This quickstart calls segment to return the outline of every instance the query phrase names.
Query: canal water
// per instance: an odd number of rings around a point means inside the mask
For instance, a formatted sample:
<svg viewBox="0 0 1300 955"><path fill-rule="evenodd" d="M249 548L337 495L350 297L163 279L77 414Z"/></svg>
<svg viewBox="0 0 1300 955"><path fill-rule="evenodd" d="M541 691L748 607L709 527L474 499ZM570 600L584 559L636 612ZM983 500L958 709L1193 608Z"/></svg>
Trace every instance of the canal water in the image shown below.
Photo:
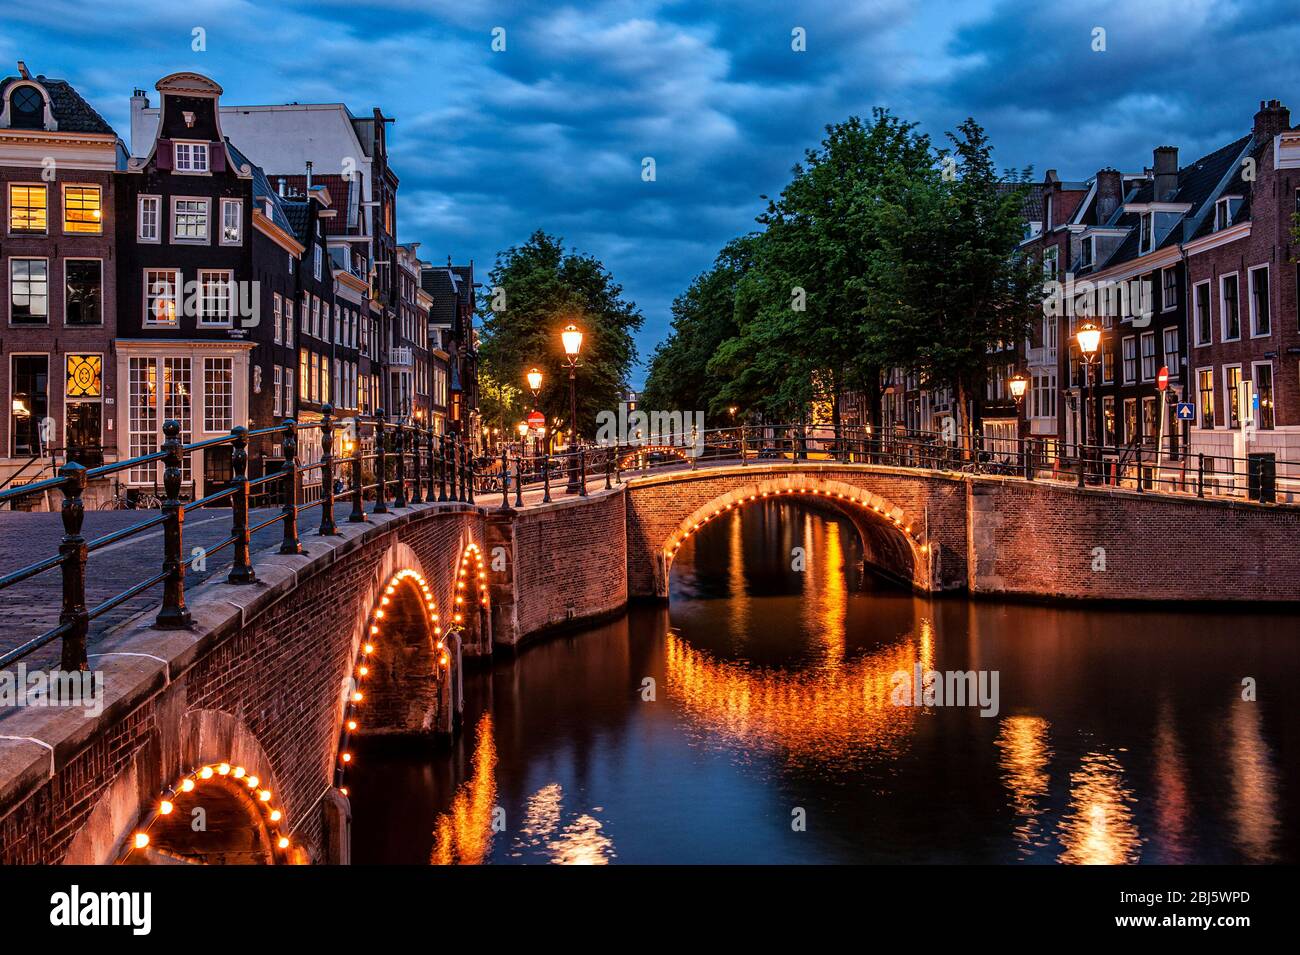
<svg viewBox="0 0 1300 955"><path fill-rule="evenodd" d="M711 522L681 550L673 568L669 606L636 606L617 622L543 642L488 671L467 675L465 729L450 751L370 746L362 750L352 778L354 859L358 862L443 863L1252 863L1300 861L1300 708L1300 615L1225 611L1070 608L913 596L864 570L857 534L845 519L784 501L751 506Z"/></svg>

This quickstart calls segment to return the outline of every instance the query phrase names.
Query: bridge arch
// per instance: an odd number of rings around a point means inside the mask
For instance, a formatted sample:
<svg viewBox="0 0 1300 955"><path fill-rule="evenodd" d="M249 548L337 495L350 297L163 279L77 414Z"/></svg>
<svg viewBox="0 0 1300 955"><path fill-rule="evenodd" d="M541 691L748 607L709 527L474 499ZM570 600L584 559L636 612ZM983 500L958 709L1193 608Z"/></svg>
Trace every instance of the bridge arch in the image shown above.
<svg viewBox="0 0 1300 955"><path fill-rule="evenodd" d="M787 498L804 498L828 505L851 519L859 532L867 561L890 576L921 589L929 590L932 573L931 547L925 535L924 516L911 514L884 496L838 480L814 473L789 472L777 476L761 477L725 491L694 510L676 525L659 549L656 585L660 596L666 596L673 559L686 541L715 518L755 502Z"/></svg>
<svg viewBox="0 0 1300 955"><path fill-rule="evenodd" d="M482 550L478 543L470 541L462 549L454 572L451 610L453 627L458 630L456 635L467 652L477 656L490 655L492 647L490 597Z"/></svg>
<svg viewBox="0 0 1300 955"><path fill-rule="evenodd" d="M619 468L626 469L640 458L656 454L669 455L686 462L691 460L691 447L684 447L680 445L665 444L661 445L633 446L628 448L619 456Z"/></svg>

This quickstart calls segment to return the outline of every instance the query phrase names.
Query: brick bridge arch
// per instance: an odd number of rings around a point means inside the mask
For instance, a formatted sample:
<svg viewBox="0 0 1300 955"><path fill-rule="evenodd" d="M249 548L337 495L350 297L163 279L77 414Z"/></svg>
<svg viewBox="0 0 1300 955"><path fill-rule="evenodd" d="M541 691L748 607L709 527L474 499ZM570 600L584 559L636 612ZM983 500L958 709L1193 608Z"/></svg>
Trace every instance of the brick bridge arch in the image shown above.
<svg viewBox="0 0 1300 955"><path fill-rule="evenodd" d="M964 491L960 482L940 481L859 466L775 463L762 465L732 466L635 478L628 482L629 588L634 595L665 598L673 559L684 542L713 519L739 507L771 499L799 498L843 515L852 521L862 540L866 562L923 592L954 586L963 569L952 545L965 543Z"/></svg>

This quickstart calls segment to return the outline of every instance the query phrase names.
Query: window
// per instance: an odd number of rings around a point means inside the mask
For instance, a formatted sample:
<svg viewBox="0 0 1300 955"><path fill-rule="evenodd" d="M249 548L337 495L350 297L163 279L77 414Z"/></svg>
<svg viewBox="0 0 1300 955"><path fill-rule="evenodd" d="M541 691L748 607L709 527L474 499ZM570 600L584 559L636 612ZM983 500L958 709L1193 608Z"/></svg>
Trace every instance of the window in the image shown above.
<svg viewBox="0 0 1300 955"><path fill-rule="evenodd" d="M1057 279L1058 275L1059 248L1053 246L1044 250L1043 257L1043 275L1044 281L1053 281Z"/></svg>
<svg viewBox="0 0 1300 955"><path fill-rule="evenodd" d="M1162 269L1162 310L1169 310L1177 307L1177 271L1173 267Z"/></svg>
<svg viewBox="0 0 1300 955"><path fill-rule="evenodd" d="M1252 337L1265 337L1271 334L1271 320L1269 286L1269 270L1267 265L1251 269L1248 273L1250 288L1250 307L1251 333Z"/></svg>
<svg viewBox="0 0 1300 955"><path fill-rule="evenodd" d="M282 412L282 402L283 370L281 366L277 365L273 369L273 417L278 419Z"/></svg>
<svg viewBox="0 0 1300 955"><path fill-rule="evenodd" d="M310 321L311 323L311 301L309 293L303 293L301 321L302 319L302 325L301 330L304 336L310 336L311 332Z"/></svg>
<svg viewBox="0 0 1300 955"><path fill-rule="evenodd" d="M283 305L283 301L280 293L273 293L273 297L272 301L273 307L272 311L273 315L273 342L277 344L281 343L283 335L283 317L282 313Z"/></svg>
<svg viewBox="0 0 1300 955"><path fill-rule="evenodd" d="M102 215L101 191L99 186L64 186L64 214L63 231L68 234L99 234L103 232Z"/></svg>
<svg viewBox="0 0 1300 955"><path fill-rule="evenodd" d="M309 358L309 366L310 380L308 394L308 399L314 402L319 402L320 389L319 358L316 352L311 352Z"/></svg>
<svg viewBox="0 0 1300 955"><path fill-rule="evenodd" d="M320 282L322 275L322 250L320 244L313 244L313 275L316 280Z"/></svg>
<svg viewBox="0 0 1300 955"><path fill-rule="evenodd" d="M10 233L29 234L45 234L48 228L47 190L45 185L23 185L10 183L9 188L9 229Z"/></svg>
<svg viewBox="0 0 1300 955"><path fill-rule="evenodd" d="M310 400L310 395L308 390L310 381L309 374L309 359L307 349L300 349L299 362L299 394L298 396L300 400Z"/></svg>
<svg viewBox="0 0 1300 955"><path fill-rule="evenodd" d="M1141 335L1141 372L1143 381L1153 381L1156 375L1155 337L1154 332L1146 332Z"/></svg>
<svg viewBox="0 0 1300 955"><path fill-rule="evenodd" d="M284 315L284 343L287 347L292 348L294 343L295 322L294 313L294 301L290 298L286 297L283 301Z"/></svg>
<svg viewBox="0 0 1300 955"><path fill-rule="evenodd" d="M28 85L23 85L14 89L10 97L10 127L17 129L44 129L45 99L35 87Z"/></svg>
<svg viewBox="0 0 1300 955"><path fill-rule="evenodd" d="M1239 341L1241 334L1238 287L1238 277L1236 273L1220 277L1221 303L1222 341Z"/></svg>
<svg viewBox="0 0 1300 955"><path fill-rule="evenodd" d="M1115 350L1113 344L1103 344L1101 348L1101 379L1103 383L1113 383L1115 379Z"/></svg>
<svg viewBox="0 0 1300 955"><path fill-rule="evenodd" d="M1137 378L1136 345L1135 337L1130 336L1122 339L1122 352L1123 374L1124 384L1130 384L1136 382Z"/></svg>
<svg viewBox="0 0 1300 955"><path fill-rule="evenodd" d="M208 160L208 143L202 143L177 141L173 143L173 166L175 171L185 173L192 173L207 172L209 167Z"/></svg>
<svg viewBox="0 0 1300 955"><path fill-rule="evenodd" d="M162 362L163 406L163 421L174 419L181 423L180 441L184 444L192 443L192 376L191 359L187 357L163 357ZM192 456L184 455L182 461L182 481L189 481L191 477Z"/></svg>
<svg viewBox="0 0 1300 955"><path fill-rule="evenodd" d="M11 258L10 263L10 322L14 324L49 324L49 294L48 261L44 259Z"/></svg>
<svg viewBox="0 0 1300 955"><path fill-rule="evenodd" d="M237 199L221 199L221 234L220 245L240 245L242 241L242 201Z"/></svg>
<svg viewBox="0 0 1300 955"><path fill-rule="evenodd" d="M209 234L208 229L208 199L191 199L173 198L173 239L178 242L199 243L207 243Z"/></svg>
<svg viewBox="0 0 1300 955"><path fill-rule="evenodd" d="M129 361L128 404L128 453L132 458L147 455L158 451L157 365L156 359L131 357ZM154 463L130 468L127 482L135 484L152 481L156 473Z"/></svg>
<svg viewBox="0 0 1300 955"><path fill-rule="evenodd" d="M90 449L102 450L102 407L103 385L102 369L103 357L98 354L68 354L65 363L65 444L70 450L83 451ZM102 453L95 456L102 462Z"/></svg>
<svg viewBox="0 0 1300 955"><path fill-rule="evenodd" d="M178 270L145 270L144 276L145 288L145 304L144 325L166 325L173 326L177 325L177 300L181 277Z"/></svg>
<svg viewBox="0 0 1300 955"><path fill-rule="evenodd" d="M284 403L283 414L287 417L294 417L294 372L292 368L286 368L284 372Z"/></svg>
<svg viewBox="0 0 1300 955"><path fill-rule="evenodd" d="M1086 237L1082 239L1080 249L1080 267L1087 267L1092 266L1094 249L1093 246L1093 237Z"/></svg>
<svg viewBox="0 0 1300 955"><path fill-rule="evenodd" d="M1257 406L1256 424L1260 430L1272 430L1275 426L1275 416L1272 371L1271 363L1258 363L1253 366L1252 375L1255 387L1255 395Z"/></svg>
<svg viewBox="0 0 1300 955"><path fill-rule="evenodd" d="M232 318L233 273L228 271L200 270L198 274L199 292L198 325L229 326Z"/></svg>
<svg viewBox="0 0 1300 955"><path fill-rule="evenodd" d="M1117 445L1116 416L1115 398L1111 396L1103 396L1102 403L1103 444L1112 447Z"/></svg>
<svg viewBox="0 0 1300 955"><path fill-rule="evenodd" d="M1195 343L1200 347L1211 343L1211 328L1210 283L1207 281L1194 286L1195 337Z"/></svg>
<svg viewBox="0 0 1300 955"><path fill-rule="evenodd" d="M1216 201L1215 208L1214 231L1217 232L1228 227L1231 221L1230 199L1223 198Z"/></svg>
<svg viewBox="0 0 1300 955"><path fill-rule="evenodd" d="M1125 398L1124 403L1124 432L1123 439L1125 443L1132 444L1137 442L1140 438L1137 402L1136 398Z"/></svg>
<svg viewBox="0 0 1300 955"><path fill-rule="evenodd" d="M12 456L17 457L33 457L41 454L46 443L53 440L55 436L42 434L42 424L48 416L48 355L15 354L10 359L12 389L10 397L11 413Z"/></svg>
<svg viewBox="0 0 1300 955"><path fill-rule="evenodd" d="M1142 402L1143 429L1142 434L1143 444L1154 444L1159 436L1158 397L1143 397Z"/></svg>
<svg viewBox="0 0 1300 955"><path fill-rule="evenodd" d="M1154 245L1154 213L1148 212L1140 215L1140 254L1144 254L1151 251Z"/></svg>
<svg viewBox="0 0 1300 955"><path fill-rule="evenodd" d="M1169 369L1171 379L1179 377L1180 371L1180 362L1178 330L1175 326L1163 330L1163 358L1165 366Z"/></svg>
<svg viewBox="0 0 1300 955"><path fill-rule="evenodd" d="M311 318L311 333L316 339L320 340L322 336L320 309L321 303L319 297L311 296L311 307L312 311Z"/></svg>
<svg viewBox="0 0 1300 955"><path fill-rule="evenodd" d="M233 359L227 357L203 358L204 388L204 431L209 433L220 432L229 432L233 427Z"/></svg>
<svg viewBox="0 0 1300 955"><path fill-rule="evenodd" d="M1238 365L1224 367L1225 399L1225 404L1227 411L1227 428L1234 430L1241 426L1240 411L1238 404L1238 397L1242 380L1242 368Z"/></svg>
<svg viewBox="0 0 1300 955"><path fill-rule="evenodd" d="M137 239L141 242L156 243L160 241L160 228L161 196L141 195L138 199L137 226Z"/></svg>
<svg viewBox="0 0 1300 955"><path fill-rule="evenodd" d="M65 304L64 325L99 325L103 324L102 305L102 261L97 259L66 259L65 264Z"/></svg>
<svg viewBox="0 0 1300 955"><path fill-rule="evenodd" d="M1199 400L1199 427L1209 430L1215 428L1214 385L1214 376L1212 368L1198 369L1197 376L1197 384Z"/></svg>

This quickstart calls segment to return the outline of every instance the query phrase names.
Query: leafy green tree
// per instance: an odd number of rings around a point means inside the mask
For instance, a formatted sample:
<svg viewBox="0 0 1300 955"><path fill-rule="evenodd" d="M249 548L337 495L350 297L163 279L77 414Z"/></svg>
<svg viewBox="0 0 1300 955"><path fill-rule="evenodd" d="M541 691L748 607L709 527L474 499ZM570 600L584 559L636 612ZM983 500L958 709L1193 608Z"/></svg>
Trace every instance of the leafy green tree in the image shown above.
<svg viewBox="0 0 1300 955"><path fill-rule="evenodd" d="M988 354L1024 338L1042 302L1041 270L1017 252L1023 236L1023 197L1030 171L996 174L990 142L980 125L968 117L949 138L953 151L942 153L931 167L910 171L880 195L868 214L878 244L871 257L866 279L876 291L867 310L869 349L888 366L901 366L919 374L923 387L952 387L962 433L971 432L971 401L986 380Z"/></svg>
<svg viewBox="0 0 1300 955"><path fill-rule="evenodd" d="M549 421L569 419L568 373L560 332L571 321L585 333L577 371L579 433L593 434L598 411L616 410L637 354L632 334L641 327L644 318L634 303L623 299L623 289L598 259L563 247L562 239L538 230L523 244L500 252L481 295L484 336L480 351L480 366L495 383L521 390L512 396L502 391L502 420L521 420L533 404L523 376L534 365L545 374L537 405ZM492 310L496 288L504 291L504 309Z"/></svg>
<svg viewBox="0 0 1300 955"><path fill-rule="evenodd" d="M757 237L752 235L733 239L719 254L711 268L694 279L688 289L676 298L672 305L672 333L658 345L652 358L641 398L642 408L664 411L704 411L710 427L731 425L730 404L720 396L724 381L709 372L709 363L722 344L738 334L735 310L738 284L751 265Z"/></svg>

